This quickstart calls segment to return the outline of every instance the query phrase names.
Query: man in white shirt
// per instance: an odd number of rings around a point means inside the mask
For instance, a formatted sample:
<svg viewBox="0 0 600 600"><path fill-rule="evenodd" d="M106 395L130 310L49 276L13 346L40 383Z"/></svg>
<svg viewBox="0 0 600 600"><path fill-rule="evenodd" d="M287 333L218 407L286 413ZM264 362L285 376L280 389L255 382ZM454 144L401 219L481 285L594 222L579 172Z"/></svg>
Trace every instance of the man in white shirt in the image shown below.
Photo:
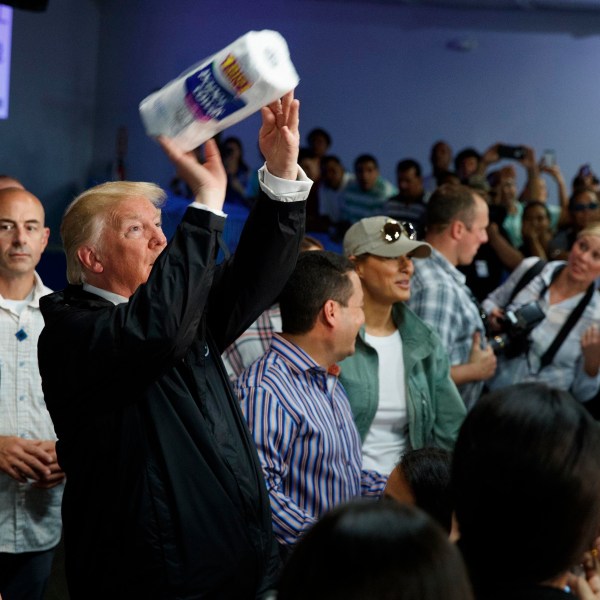
<svg viewBox="0 0 600 600"><path fill-rule="evenodd" d="M49 231L44 225L44 210L40 200L20 187L9 187L0 190L0 502L0 592L6 600L41 599L50 573L54 549L60 539L61 527L60 509L64 475L57 462L55 448L56 435L44 401L37 361L37 341L44 324L39 307L39 298L51 292L42 282L35 269L47 244Z"/></svg>

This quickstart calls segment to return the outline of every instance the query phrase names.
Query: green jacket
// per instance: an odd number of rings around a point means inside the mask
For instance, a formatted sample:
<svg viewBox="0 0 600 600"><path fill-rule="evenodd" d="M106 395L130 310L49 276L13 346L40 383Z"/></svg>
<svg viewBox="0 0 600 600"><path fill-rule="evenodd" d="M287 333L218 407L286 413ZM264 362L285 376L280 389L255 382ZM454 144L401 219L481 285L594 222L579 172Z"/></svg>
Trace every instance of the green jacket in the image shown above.
<svg viewBox="0 0 600 600"><path fill-rule="evenodd" d="M393 317L402 338L404 363L406 378L406 394L409 428L409 442L412 450L427 446L434 446L452 450L459 429L466 414L464 403L450 376L448 358L436 333L403 303L397 303L393 308ZM375 415L379 402L378 359L377 352L364 341L364 326L357 337L355 354L340 363L341 372L340 379L348 395L357 428L364 441Z"/></svg>

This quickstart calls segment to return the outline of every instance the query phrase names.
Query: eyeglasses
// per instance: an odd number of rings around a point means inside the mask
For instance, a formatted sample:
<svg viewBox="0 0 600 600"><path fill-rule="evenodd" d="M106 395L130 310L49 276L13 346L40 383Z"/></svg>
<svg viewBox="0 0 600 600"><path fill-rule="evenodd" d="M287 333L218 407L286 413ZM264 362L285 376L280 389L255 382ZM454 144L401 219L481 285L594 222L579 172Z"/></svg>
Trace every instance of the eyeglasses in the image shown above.
<svg viewBox="0 0 600 600"><path fill-rule="evenodd" d="M599 203L591 202L593 203L585 204L575 204L570 208L574 212L583 212L589 210L595 210L599 207Z"/></svg>
<svg viewBox="0 0 600 600"><path fill-rule="evenodd" d="M394 243L400 239L401 235L405 235L409 240L417 240L417 233L415 228L412 223L404 221L400 222L390 219L382 227L381 232L383 240L389 243Z"/></svg>

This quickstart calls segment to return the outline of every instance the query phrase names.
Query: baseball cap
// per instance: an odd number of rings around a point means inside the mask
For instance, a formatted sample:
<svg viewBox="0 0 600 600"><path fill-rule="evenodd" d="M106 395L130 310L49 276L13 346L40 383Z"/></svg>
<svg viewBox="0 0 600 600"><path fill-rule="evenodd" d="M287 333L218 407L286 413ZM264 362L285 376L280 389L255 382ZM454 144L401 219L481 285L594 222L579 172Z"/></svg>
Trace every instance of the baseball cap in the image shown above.
<svg viewBox="0 0 600 600"><path fill-rule="evenodd" d="M343 248L346 256L357 256L368 253L377 256L395 258L411 253L416 258L427 258L431 253L431 246L427 243L416 240L416 233L411 223L397 221L386 216L374 216L376 217L363 218L348 229L343 240Z"/></svg>

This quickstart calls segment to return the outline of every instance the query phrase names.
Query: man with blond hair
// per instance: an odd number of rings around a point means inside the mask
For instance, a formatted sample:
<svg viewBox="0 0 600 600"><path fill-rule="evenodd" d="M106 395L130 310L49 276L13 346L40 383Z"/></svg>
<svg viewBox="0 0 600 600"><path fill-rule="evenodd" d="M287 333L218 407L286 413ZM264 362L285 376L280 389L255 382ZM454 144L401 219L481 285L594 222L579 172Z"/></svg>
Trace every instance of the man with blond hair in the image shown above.
<svg viewBox="0 0 600 600"><path fill-rule="evenodd" d="M50 573L54 550L59 541L61 532L60 506L64 475L57 463L55 447L56 436L43 397L37 361L37 341L44 324L39 305L40 297L51 292L42 282L35 269L47 244L49 231L44 225L44 210L40 201L31 193L13 185L0 190L0 509L0 592L8 600L41 600Z"/></svg>
<svg viewBox="0 0 600 600"><path fill-rule="evenodd" d="M266 163L259 173L263 193L249 217L234 258L215 265L224 220L223 207L227 178L215 141L206 142L204 166L190 153L183 153L168 138L158 140L196 196L168 247L160 225L160 203L165 195L153 184L110 183L91 189L73 202L64 216L61 230L67 258L70 287L47 298L41 307L47 324L39 343L40 367L48 406L58 432L58 457L68 476L63 505L67 578L71 599L232 599L260 597L273 581L278 564L271 530L269 502L256 451L219 355L275 299L294 265L303 231L305 199L311 184L298 167L298 102L291 93L264 109L259 141Z"/></svg>

